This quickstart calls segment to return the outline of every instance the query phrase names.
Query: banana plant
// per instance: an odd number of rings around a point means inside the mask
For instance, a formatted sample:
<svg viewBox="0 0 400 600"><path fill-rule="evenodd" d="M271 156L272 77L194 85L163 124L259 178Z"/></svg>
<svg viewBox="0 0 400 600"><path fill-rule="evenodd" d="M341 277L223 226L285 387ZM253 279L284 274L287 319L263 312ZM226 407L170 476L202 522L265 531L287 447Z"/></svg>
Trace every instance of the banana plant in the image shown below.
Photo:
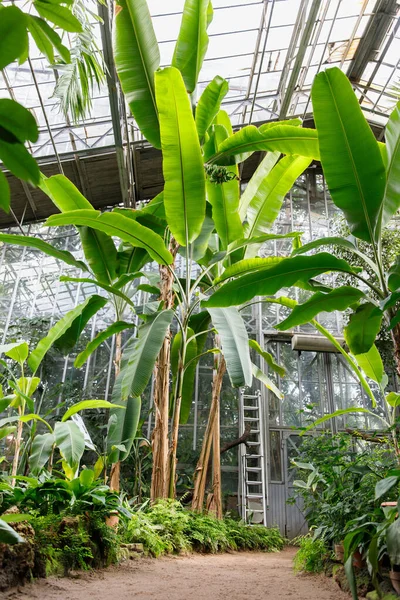
<svg viewBox="0 0 400 600"><path fill-rule="evenodd" d="M377 142L346 76L336 67L316 75L312 89L312 97L320 159L333 202L342 210L352 235L348 238L336 237L319 238L305 245L297 244L291 255L271 267L259 261L259 267L252 273L229 272L224 284L202 304L208 308L242 305L256 296L271 297L284 287L309 285L312 278L330 272L351 274L360 285L356 287L333 284L313 291L309 298L299 305L293 305L291 314L276 327L282 331L310 322L320 328L314 318L323 311L348 310L350 314L344 332L352 367L365 389L363 373L378 384L384 393L388 380L375 341L382 326L391 333L398 374L400 374L400 321L399 302L400 296L399 257L386 272L382 258L382 231L400 207L400 198L398 182L400 167L400 103L395 107L389 119L385 132L386 144ZM239 145L245 138L243 130L227 139L212 160L216 162L236 159L242 156L243 149L252 150L255 145ZM326 251L333 248L350 250L360 267L356 267ZM304 141L298 142L297 137L293 135L275 146L283 151L287 144L298 144L297 153L307 155L309 151L304 152ZM365 277L366 267L373 273L373 277ZM398 442L394 434L395 451L398 456ZM253 130L246 139L257 139ZM390 394L386 398L391 408L393 399ZM368 255L361 250L369 248ZM273 135L273 127L267 135Z"/></svg>
<svg viewBox="0 0 400 600"><path fill-rule="evenodd" d="M62 466L67 478L72 478L77 470L85 447L85 428L79 426L79 421L71 419L82 410L103 408L124 409L124 406L113 404L104 400L87 400L79 402L69 408L53 428L45 417L39 415L35 409L35 393L40 383L40 378L35 376L35 370L32 377L25 376L27 363L32 364L28 343L22 341L0 346L0 354L14 361L14 368L8 364L6 360L1 359L1 363L8 393L5 396L1 387L0 408L1 412L9 411L9 415L0 420L0 439L12 434L14 441L14 454L11 473L11 481L14 486L17 477L23 436L23 425L31 422L30 436L26 445L27 449L26 457L30 471L34 475L38 475L52 457L55 446L59 449L62 459ZM36 425L40 423L44 424L48 431L43 434L36 434ZM19 378L14 372L19 371Z"/></svg>

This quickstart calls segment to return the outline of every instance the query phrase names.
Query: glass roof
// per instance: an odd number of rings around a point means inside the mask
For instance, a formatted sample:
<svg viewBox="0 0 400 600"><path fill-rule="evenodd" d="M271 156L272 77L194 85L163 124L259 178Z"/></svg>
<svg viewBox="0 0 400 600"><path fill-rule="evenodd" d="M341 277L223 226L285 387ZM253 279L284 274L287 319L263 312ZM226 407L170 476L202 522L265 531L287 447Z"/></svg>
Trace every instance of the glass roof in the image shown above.
<svg viewBox="0 0 400 600"><path fill-rule="evenodd" d="M400 59L399 0L213 0L214 17L209 29L209 49L200 75L198 95L215 75L221 75L229 81L230 90L223 103L235 126L294 116L306 117L312 114L310 91L315 74L329 66L337 66L350 75L366 116L371 122L384 125L399 95L393 88L400 80L399 65ZM35 157L52 157L73 152L91 153L114 145L115 139L107 85L95 92L91 113L84 123L74 124L57 109L57 101L53 96L57 73L31 42L31 64L11 64L0 76L0 97L13 97L32 110L40 126L40 139L31 147ZM179 29L184 0L148 0L160 48L162 65L170 64L175 42ZM99 47L103 43L99 23L94 23L94 31ZM133 120L129 117L135 140L141 140ZM23 0L17 0L16 4L26 5Z"/></svg>

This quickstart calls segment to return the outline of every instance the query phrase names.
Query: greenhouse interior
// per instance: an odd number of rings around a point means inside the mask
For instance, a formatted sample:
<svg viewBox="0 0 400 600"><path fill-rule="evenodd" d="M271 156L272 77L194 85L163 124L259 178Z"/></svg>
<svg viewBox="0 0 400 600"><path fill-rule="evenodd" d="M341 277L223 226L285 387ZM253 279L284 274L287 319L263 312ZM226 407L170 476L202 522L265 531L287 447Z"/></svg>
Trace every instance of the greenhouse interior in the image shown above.
<svg viewBox="0 0 400 600"><path fill-rule="evenodd" d="M400 596L400 174L400 0L0 0L0 598L83 600L89 594L99 600L117 596L122 600L243 599L254 593L266 599L331 600L394 600Z"/></svg>

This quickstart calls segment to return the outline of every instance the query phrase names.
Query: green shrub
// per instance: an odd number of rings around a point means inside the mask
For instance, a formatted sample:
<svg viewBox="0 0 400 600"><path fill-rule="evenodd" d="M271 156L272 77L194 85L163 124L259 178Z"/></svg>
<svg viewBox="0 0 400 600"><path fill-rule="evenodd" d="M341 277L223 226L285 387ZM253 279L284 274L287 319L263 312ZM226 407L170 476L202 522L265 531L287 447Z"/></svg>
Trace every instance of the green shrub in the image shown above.
<svg viewBox="0 0 400 600"><path fill-rule="evenodd" d="M299 549L294 558L294 569L296 572L319 573L324 570L325 563L329 556L326 544L321 538L315 539L310 535L307 535L298 539L299 545Z"/></svg>

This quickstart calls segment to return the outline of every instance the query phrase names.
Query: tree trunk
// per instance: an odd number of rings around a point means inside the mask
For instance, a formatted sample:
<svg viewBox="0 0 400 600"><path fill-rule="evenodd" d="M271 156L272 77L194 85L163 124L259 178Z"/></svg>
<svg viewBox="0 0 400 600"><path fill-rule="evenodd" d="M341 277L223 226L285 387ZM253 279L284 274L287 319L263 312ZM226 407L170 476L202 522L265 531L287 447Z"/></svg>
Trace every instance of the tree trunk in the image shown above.
<svg viewBox="0 0 400 600"><path fill-rule="evenodd" d="M400 325L398 324L393 328L391 333L394 346L394 355L397 368L397 373L400 378ZM397 427L392 428L392 437L395 455L400 466L400 451L398 438ZM397 409L395 409L397 413Z"/></svg>
<svg viewBox="0 0 400 600"><path fill-rule="evenodd" d="M212 393L212 398L207 426L204 437L200 456L195 471L195 481L193 498L192 503L192 509L201 512L203 508L206 484L207 480L207 472L210 455L211 447L213 441L216 419L219 418L219 407L220 395L223 379L226 369L225 359L220 355L216 355L214 361L214 367ZM212 482L216 484L218 483L216 479ZM220 476L219 478L219 486L220 484Z"/></svg>
<svg viewBox="0 0 400 600"><path fill-rule="evenodd" d="M120 491L120 461L119 461L111 465L110 480L110 487L111 491ZM122 334L118 333L116 336L115 359L114 361L115 373L115 377L116 379L120 371L121 366L122 348Z"/></svg>
<svg viewBox="0 0 400 600"><path fill-rule="evenodd" d="M221 465L220 432L220 404L218 401L214 424L213 434L212 449L212 492L207 502L208 510L213 513L216 518L221 519L223 515L222 504L221 472Z"/></svg>
<svg viewBox="0 0 400 600"><path fill-rule="evenodd" d="M174 499L176 494L176 475L177 453L178 438L180 417L180 413L182 396L181 391L179 391L175 402L171 433L171 441L169 449L167 481L168 483L168 497ZM178 389L180 385L180 380L183 376L183 369L181 365L179 368L178 381Z"/></svg>
<svg viewBox="0 0 400 600"><path fill-rule="evenodd" d="M17 434L15 440L15 444L13 461L12 466L12 474L11 472L12 478L11 484L14 488L16 482L15 478L17 474L19 458L21 446L22 437L23 423L22 421L18 421L17 428ZM21 417L21 410L22 409L18 408L19 414Z"/></svg>
<svg viewBox="0 0 400 600"><path fill-rule="evenodd" d="M168 433L170 376L170 360L171 338L170 328L168 330L155 365L154 380L154 392L153 401L155 417L155 423L152 435L152 443L153 463L151 485L151 502L159 498L168 498L168 448L169 444ZM160 268L161 286L160 300L164 302L164 308L169 309L173 307L174 301L173 283L174 279L172 272L163 264ZM175 259L178 246L174 239L170 244L170 251Z"/></svg>

